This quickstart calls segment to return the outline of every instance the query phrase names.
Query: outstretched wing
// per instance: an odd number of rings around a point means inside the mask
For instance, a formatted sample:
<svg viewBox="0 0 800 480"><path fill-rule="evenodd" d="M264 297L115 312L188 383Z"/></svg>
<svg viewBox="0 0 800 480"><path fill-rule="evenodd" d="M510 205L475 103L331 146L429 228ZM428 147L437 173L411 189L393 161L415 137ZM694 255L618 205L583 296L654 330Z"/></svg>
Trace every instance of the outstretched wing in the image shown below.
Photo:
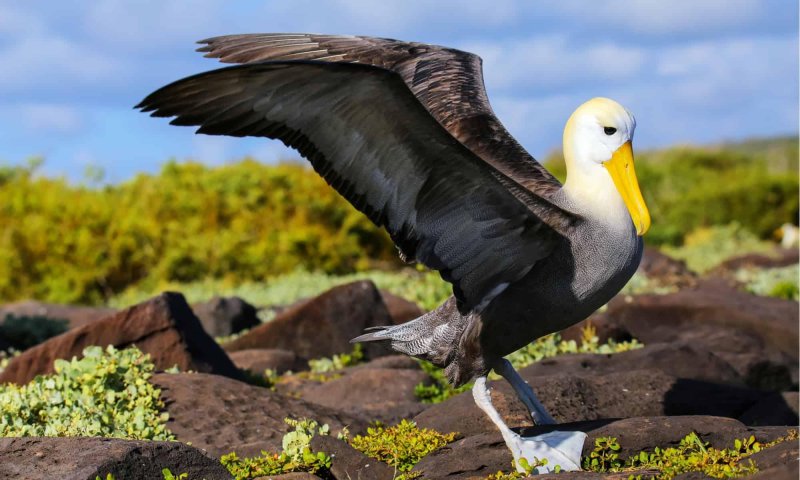
<svg viewBox="0 0 800 480"><path fill-rule="evenodd" d="M198 133L278 138L310 160L315 170L356 208L368 215L373 222L386 228L405 255L441 272L443 278L451 283L461 310L466 312L491 299L501 285L520 280L540 258L547 256L559 237L558 231L575 221L568 213L516 185L483 161L448 134L419 103L394 72L362 65L310 62L269 62L224 68L183 79L150 94L137 107L161 117L175 117L171 124L199 126Z"/></svg>
<svg viewBox="0 0 800 480"><path fill-rule="evenodd" d="M477 55L439 46L371 37L304 34L285 34L267 33L223 36L199 41L206 45L198 49L209 57L228 63L249 63L282 60L312 60L330 62L351 62L382 67L398 73L408 87L436 120L452 135L482 159L519 184L541 196L547 197L560 188L560 183L513 138L494 114L485 91L481 59Z"/></svg>

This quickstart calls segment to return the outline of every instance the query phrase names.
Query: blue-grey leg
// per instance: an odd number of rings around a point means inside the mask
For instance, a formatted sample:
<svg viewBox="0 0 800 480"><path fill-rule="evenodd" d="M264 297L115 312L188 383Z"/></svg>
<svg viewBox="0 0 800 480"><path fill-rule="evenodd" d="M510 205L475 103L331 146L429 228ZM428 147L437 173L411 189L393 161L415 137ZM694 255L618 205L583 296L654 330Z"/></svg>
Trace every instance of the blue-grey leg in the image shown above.
<svg viewBox="0 0 800 480"><path fill-rule="evenodd" d="M529 384L523 379L508 360L503 358L497 364L493 369L501 376L512 386L518 397L527 408L535 425L546 425L558 423L548 413L536 396Z"/></svg>
<svg viewBox="0 0 800 480"><path fill-rule="evenodd" d="M492 404L489 390L486 385L486 377L482 376L476 379L472 390L474 399L478 407L486 414L499 430L512 454L517 471L525 473L520 464L520 458L525 458L531 466L542 460L547 460L546 464L535 468L534 473L548 473L553 471L557 465L563 471L571 471L580 470L580 457L586 436L584 432L572 432L554 431L537 436L524 438L514 432L508 427Z"/></svg>

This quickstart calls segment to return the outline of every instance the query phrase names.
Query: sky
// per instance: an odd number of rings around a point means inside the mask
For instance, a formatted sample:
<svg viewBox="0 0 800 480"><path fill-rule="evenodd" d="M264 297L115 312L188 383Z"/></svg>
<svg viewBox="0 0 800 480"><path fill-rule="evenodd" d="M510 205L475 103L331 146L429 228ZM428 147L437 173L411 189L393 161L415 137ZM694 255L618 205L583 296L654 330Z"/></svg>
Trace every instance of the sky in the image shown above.
<svg viewBox="0 0 800 480"><path fill-rule="evenodd" d="M156 172L167 159L194 159L214 166L250 155L266 163L298 156L277 141L195 135L192 128L168 126L168 120L151 118L131 108L154 89L188 75L222 66L193 51L197 40L222 34L268 32L304 32L369 35L446 45L479 54L484 59L485 83L495 112L511 133L538 159L559 147L564 123L576 106L597 95L613 98L625 105L638 118L634 148L652 148L682 143L712 143L764 136L796 134L798 127L798 3L794 0L561 0L421 1L303 0L281 1L168 0L20 1L0 0L0 165L19 164L34 156L44 157L43 173L80 180L87 168L104 170L106 181L124 181L139 172Z"/></svg>

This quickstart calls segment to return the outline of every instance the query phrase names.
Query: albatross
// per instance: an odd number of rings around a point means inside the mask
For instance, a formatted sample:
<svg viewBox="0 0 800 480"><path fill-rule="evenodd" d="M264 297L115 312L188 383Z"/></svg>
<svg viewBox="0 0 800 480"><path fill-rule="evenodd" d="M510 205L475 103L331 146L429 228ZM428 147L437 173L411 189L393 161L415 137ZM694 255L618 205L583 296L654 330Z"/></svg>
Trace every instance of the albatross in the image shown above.
<svg viewBox="0 0 800 480"><path fill-rule="evenodd" d="M577 108L566 123L562 144L568 175L563 186L512 137L492 111L484 86L481 60L477 55L441 46L361 36L268 33L221 36L200 41L205 56L236 65L191 76L168 85L149 95L136 107L156 117L173 117L171 125L196 126L199 134L276 138L298 151L333 188L372 221L387 230L406 262L418 262L438 271L452 286L453 295L436 309L402 325L378 327L352 341L389 341L393 350L438 364L455 387L474 380L473 398L500 431L521 471L519 459L548 461L537 471L578 470L585 433L556 431L525 439L508 427L492 404L486 380L492 369L509 382L537 425L555 423L529 386L504 357L540 337L563 329L589 316L622 288L639 265L650 217L635 175L632 144L636 123L632 114L618 103L608 98L593 98Z"/></svg>

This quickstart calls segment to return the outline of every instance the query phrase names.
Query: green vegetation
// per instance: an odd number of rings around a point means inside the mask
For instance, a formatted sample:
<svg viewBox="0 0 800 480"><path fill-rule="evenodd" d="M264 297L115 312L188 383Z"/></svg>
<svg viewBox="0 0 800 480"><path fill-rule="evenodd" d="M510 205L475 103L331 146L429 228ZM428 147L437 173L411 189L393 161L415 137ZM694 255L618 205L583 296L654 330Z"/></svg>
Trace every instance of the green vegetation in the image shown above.
<svg viewBox="0 0 800 480"><path fill-rule="evenodd" d="M689 233L686 237L683 245L677 247L667 246L662 247L665 254L677 259L684 260L690 269L699 273L705 273L730 258L745 253L768 253L774 248L773 244L760 240L753 234L736 223L698 229Z"/></svg>
<svg viewBox="0 0 800 480"><path fill-rule="evenodd" d="M799 291L798 282L800 279L800 267L796 264L790 266L777 268L763 269L742 269L736 272L735 276L737 280L744 284L747 291L757 295L771 296L788 300L799 300Z"/></svg>
<svg viewBox="0 0 800 480"><path fill-rule="evenodd" d="M311 372L316 373L325 373L334 372L361 363L364 358L363 348L361 344L356 344L350 353L337 354L329 358L321 358L308 360L308 364Z"/></svg>
<svg viewBox="0 0 800 480"><path fill-rule="evenodd" d="M454 440L457 434L453 433L443 434L431 429L420 429L413 421L403 420L398 424L390 427L385 427L380 425L368 428L367 435L358 435L348 440L350 445L368 456L384 462L393 467L398 471L406 473L404 477L395 477L407 479L415 478L414 474L409 475L410 470L424 457L443 447Z"/></svg>
<svg viewBox="0 0 800 480"><path fill-rule="evenodd" d="M176 475L173 474L169 468L163 468L162 471L163 480L188 480L188 473L183 473ZM114 475L108 473L105 478L105 480L116 480ZM96 476L96 480L104 480L100 476Z"/></svg>
<svg viewBox="0 0 800 480"><path fill-rule="evenodd" d="M515 368L520 369L544 359L566 354L588 353L595 354L610 354L623 352L644 347L641 343L634 339L630 341L618 342L611 340L601 345L596 334L596 330L591 324L587 324L582 330L582 336L580 344L573 340L562 340L558 332L538 339L519 350L507 356L507 358ZM415 388L415 395L422 401L428 403L438 403L470 389L473 384L467 384L457 388L452 387L444 376L443 370L426 361L420 361L421 366L434 382L430 386L420 382Z"/></svg>
<svg viewBox="0 0 800 480"><path fill-rule="evenodd" d="M727 449L718 449L711 447L693 432L682 439L677 447L661 448L657 447L651 452L642 451L624 460L619 458L620 445L614 437L602 437L596 439L594 449L583 460L583 469L596 472L631 472L630 478L643 478L636 472L647 471L646 478L656 478L660 480L669 480L680 474L691 472L699 472L713 478L733 478L758 472L757 466L746 457L784 441L797 441L797 430L790 430L786 436L765 444L758 443L753 436L745 439L735 441L733 448Z"/></svg>
<svg viewBox="0 0 800 480"><path fill-rule="evenodd" d="M299 420L285 419L286 423L295 428L284 436L282 443L283 451L279 453L270 453L263 451L261 456L244 458L239 458L234 452L221 456L221 462L237 480L246 480L267 475L275 475L292 472L304 472L315 473L328 470L331 465L331 458L323 452L311 452L310 442L314 435L327 435L330 428L326 425L320 426L316 421L305 419Z"/></svg>
<svg viewBox="0 0 800 480"><path fill-rule="evenodd" d="M167 283L159 286L158 291L170 290L179 291L191 302L205 301L215 295L228 296L238 296L255 305L287 305L299 300L314 296L336 286L360 280L371 280L380 288L412 301L428 309L433 309L452 294L451 287L436 272L415 270L411 267L395 271L386 271L372 270L350 274L340 275L328 274L320 272L312 273L300 270L270 277L263 282L249 282L237 285L226 281L212 280L188 283ZM125 307L143 301L153 296L154 290L147 288L142 289L132 288L110 299L110 306Z"/></svg>
<svg viewBox="0 0 800 480"><path fill-rule="evenodd" d="M0 325L0 338L4 338L7 341L16 349L21 351L43 342L48 339L65 332L68 327L68 321L61 319L55 319L39 316L19 316L8 314Z"/></svg>
<svg viewBox="0 0 800 480"><path fill-rule="evenodd" d="M21 386L10 384L0 385L0 437L30 436L95 436L157 440L175 440L165 425L169 415L162 411L164 406L159 397L160 392L148 381L154 369L153 363L134 346L120 351L110 345L105 351L99 347L86 347L82 359L55 360L55 373L37 377L27 385Z"/></svg>
<svg viewBox="0 0 800 480"><path fill-rule="evenodd" d="M127 182L105 186L71 185L65 180L37 176L38 161L24 167L0 168L0 232L0 302L30 297L59 303L126 304L179 284L191 299L195 290L199 300L210 296L199 292L223 293L225 289L252 289L252 297L267 296L258 304L278 304L317 293L333 284L355 278L330 279L325 276L371 271L370 276L382 275L374 270L393 270L401 266L388 237L352 208L304 164L264 165L248 160L213 168L194 163L167 163L157 175L139 175ZM674 148L656 152L638 152L637 171L654 220L647 243L678 246L695 229L736 223L759 239L766 239L783 223L796 221L798 213L796 145L794 138L713 148ZM423 274L411 272L409 276L432 276L432 280L414 284L409 292L402 277L390 276L377 283L430 309L448 292L436 273ZM293 283L273 284L272 279L299 269L324 275L298 273ZM548 167L563 174L563 162L550 161Z"/></svg>

